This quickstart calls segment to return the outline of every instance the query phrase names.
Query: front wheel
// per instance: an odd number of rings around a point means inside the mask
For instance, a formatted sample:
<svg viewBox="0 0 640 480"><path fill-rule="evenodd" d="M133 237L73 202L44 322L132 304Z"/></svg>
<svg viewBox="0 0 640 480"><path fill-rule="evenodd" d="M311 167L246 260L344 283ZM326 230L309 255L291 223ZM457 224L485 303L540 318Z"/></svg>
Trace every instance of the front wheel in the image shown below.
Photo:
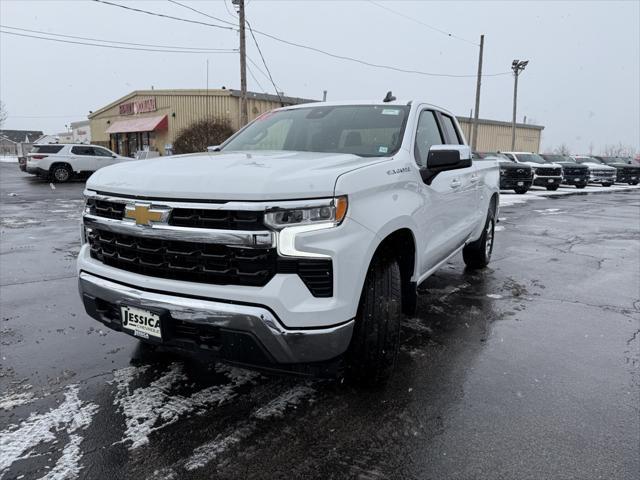
<svg viewBox="0 0 640 480"><path fill-rule="evenodd" d="M549 185L545 188L549 191L554 191L558 190L559 186L560 185Z"/></svg>
<svg viewBox="0 0 640 480"><path fill-rule="evenodd" d="M516 194L525 194L529 189L530 188L523 186L519 186L521 187L516 187L514 190Z"/></svg>
<svg viewBox="0 0 640 480"><path fill-rule="evenodd" d="M377 255L369 267L356 316L353 335L347 356L348 361L347 378L354 383L370 387L383 385L391 376L395 363L399 347L399 338L401 315L401 280L400 269L397 261L384 255Z"/></svg>
<svg viewBox="0 0 640 480"><path fill-rule="evenodd" d="M577 184L574 186L578 189L582 189L586 187L586 184Z"/></svg>
<svg viewBox="0 0 640 480"><path fill-rule="evenodd" d="M463 259L467 267L474 269L484 268L489 264L494 244L495 222L495 213L494 208L492 205L489 210L482 235L478 240L465 246L463 250Z"/></svg>
<svg viewBox="0 0 640 480"><path fill-rule="evenodd" d="M640 182L636 181L631 181L633 182L628 182L630 186L631 185L634 186L638 184Z"/></svg>
<svg viewBox="0 0 640 480"><path fill-rule="evenodd" d="M611 187L612 185L612 183L604 182L602 184L603 187Z"/></svg>

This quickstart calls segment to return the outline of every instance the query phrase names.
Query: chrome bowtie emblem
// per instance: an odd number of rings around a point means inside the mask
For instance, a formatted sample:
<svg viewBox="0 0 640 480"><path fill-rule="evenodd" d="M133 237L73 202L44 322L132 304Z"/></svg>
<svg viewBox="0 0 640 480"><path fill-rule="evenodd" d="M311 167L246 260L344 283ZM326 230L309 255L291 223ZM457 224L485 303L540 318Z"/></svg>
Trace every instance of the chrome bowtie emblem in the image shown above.
<svg viewBox="0 0 640 480"><path fill-rule="evenodd" d="M134 204L130 204L126 205L124 215L124 220L133 220L138 225L145 225L149 226L153 223L167 223L168 221L170 210L169 208L161 208L157 207L151 208L151 205L147 204L141 204L138 203Z"/></svg>

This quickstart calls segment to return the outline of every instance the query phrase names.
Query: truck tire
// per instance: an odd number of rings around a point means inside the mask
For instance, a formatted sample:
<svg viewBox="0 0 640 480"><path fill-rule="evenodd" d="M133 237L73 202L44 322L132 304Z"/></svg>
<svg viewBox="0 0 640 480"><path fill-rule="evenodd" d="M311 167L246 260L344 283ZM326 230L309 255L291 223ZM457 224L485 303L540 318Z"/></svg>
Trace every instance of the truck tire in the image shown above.
<svg viewBox="0 0 640 480"><path fill-rule="evenodd" d="M588 185L584 184L577 184L574 186L578 189L582 189L586 187Z"/></svg>
<svg viewBox="0 0 640 480"><path fill-rule="evenodd" d="M72 177L72 169L66 164L53 164L50 169L50 180L55 183L64 183L69 181Z"/></svg>
<svg viewBox="0 0 640 480"><path fill-rule="evenodd" d="M361 296L355 322L353 335L347 356L347 379L352 383L368 387L383 386L391 375L394 367L399 347L399 337L401 318L401 275L399 266L397 261L384 255L376 255L369 268Z"/></svg>
<svg viewBox="0 0 640 480"><path fill-rule="evenodd" d="M545 188L549 191L554 191L558 190L559 186L560 185L550 185Z"/></svg>
<svg viewBox="0 0 640 480"><path fill-rule="evenodd" d="M636 181L632 181L627 183L630 185L636 185L640 182Z"/></svg>
<svg viewBox="0 0 640 480"><path fill-rule="evenodd" d="M519 187L516 187L514 190L516 194L525 194L529 189L529 187L523 186Z"/></svg>
<svg viewBox="0 0 640 480"><path fill-rule="evenodd" d="M483 232L480 238L476 241L465 246L463 250L463 259L468 268L475 269L484 268L489 264L494 244L495 220L495 212L493 204L489 208Z"/></svg>

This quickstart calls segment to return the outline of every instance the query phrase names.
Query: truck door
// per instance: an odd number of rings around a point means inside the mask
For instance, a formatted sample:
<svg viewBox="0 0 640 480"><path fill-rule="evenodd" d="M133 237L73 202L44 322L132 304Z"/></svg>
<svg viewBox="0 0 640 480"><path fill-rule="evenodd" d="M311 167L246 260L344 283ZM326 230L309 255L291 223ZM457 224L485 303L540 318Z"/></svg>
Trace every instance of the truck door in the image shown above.
<svg viewBox="0 0 640 480"><path fill-rule="evenodd" d="M422 255L421 274L432 268L448 256L465 241L465 223L468 205L471 200L463 193L468 187L463 170L467 169L440 172L428 185L421 181L421 194L423 198L423 204L416 216L422 238L420 238ZM434 110L425 109L420 112L415 136L414 153L415 160L421 168L425 167L429 148L433 145L445 144L445 136Z"/></svg>
<svg viewBox="0 0 640 480"><path fill-rule="evenodd" d="M456 170L457 176L461 184L457 194L461 196L460 201L462 203L463 213L460 228L463 236L468 237L477 225L479 220L478 212L482 209L478 208L481 192L480 185L481 181L480 174L478 167L472 164L473 167ZM465 144L458 125L454 118L444 113L438 112L438 116L445 138L446 143L450 145L463 145Z"/></svg>

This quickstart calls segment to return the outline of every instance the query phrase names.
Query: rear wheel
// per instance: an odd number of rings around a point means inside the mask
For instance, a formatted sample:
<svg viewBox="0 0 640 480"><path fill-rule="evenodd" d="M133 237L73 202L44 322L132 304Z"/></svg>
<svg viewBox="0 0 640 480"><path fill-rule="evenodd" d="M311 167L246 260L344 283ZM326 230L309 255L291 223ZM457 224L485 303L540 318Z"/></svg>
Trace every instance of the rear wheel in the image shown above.
<svg viewBox="0 0 640 480"><path fill-rule="evenodd" d="M467 267L474 269L484 268L489 264L494 244L495 220L495 213L494 206L491 204L487 217L482 235L478 240L465 246L463 250L463 258Z"/></svg>
<svg viewBox="0 0 640 480"><path fill-rule="evenodd" d="M520 187L516 187L514 190L516 194L525 194L529 189L529 187L523 186L518 186Z"/></svg>
<svg viewBox="0 0 640 480"><path fill-rule="evenodd" d="M582 189L586 187L586 184L577 184L574 186L578 189Z"/></svg>
<svg viewBox="0 0 640 480"><path fill-rule="evenodd" d="M629 185L636 185L640 182L636 181L631 181L633 182L629 182Z"/></svg>
<svg viewBox="0 0 640 480"><path fill-rule="evenodd" d="M602 185L604 187L611 187L612 185L612 183L607 182L603 182Z"/></svg>
<svg viewBox="0 0 640 480"><path fill-rule="evenodd" d="M50 172L50 180L56 183L64 183L70 180L72 176L72 172L71 168L67 165L63 164L56 164L51 167Z"/></svg>
<svg viewBox="0 0 640 480"><path fill-rule="evenodd" d="M398 261L381 253L374 258L367 274L355 322L353 335L349 349L347 375L350 381L365 386L381 386L391 377L399 347L399 338L401 315L401 276Z"/></svg>
<svg viewBox="0 0 640 480"><path fill-rule="evenodd" d="M559 186L560 185L549 185L545 188L549 191L554 191L558 190Z"/></svg>

